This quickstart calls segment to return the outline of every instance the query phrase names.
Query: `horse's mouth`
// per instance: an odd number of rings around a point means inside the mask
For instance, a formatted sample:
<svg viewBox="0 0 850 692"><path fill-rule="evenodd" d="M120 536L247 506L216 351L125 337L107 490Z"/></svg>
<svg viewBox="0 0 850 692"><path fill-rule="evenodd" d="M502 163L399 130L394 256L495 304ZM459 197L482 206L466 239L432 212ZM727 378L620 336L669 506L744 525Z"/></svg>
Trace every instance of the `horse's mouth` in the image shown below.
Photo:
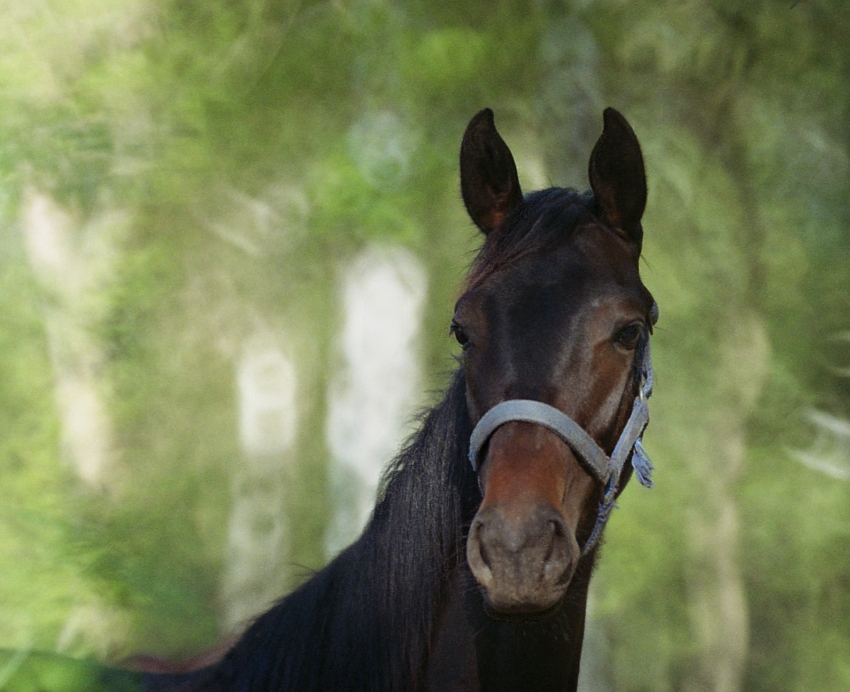
<svg viewBox="0 0 850 692"><path fill-rule="evenodd" d="M542 607L538 605L517 605L510 607L497 607L493 604L484 587L479 587L482 596L484 611L489 618L514 624L520 625L540 622L553 618L559 614L563 608L565 601L566 587L553 604Z"/></svg>

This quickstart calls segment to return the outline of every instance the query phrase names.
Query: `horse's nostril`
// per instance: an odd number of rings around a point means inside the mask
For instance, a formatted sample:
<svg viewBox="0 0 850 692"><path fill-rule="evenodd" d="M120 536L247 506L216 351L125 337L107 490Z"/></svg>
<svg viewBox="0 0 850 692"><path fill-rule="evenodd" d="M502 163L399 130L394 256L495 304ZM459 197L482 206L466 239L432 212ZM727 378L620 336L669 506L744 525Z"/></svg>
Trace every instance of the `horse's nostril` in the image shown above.
<svg viewBox="0 0 850 692"><path fill-rule="evenodd" d="M485 587L492 581L492 573L490 557L485 547L485 541L482 541L481 534L485 524L477 517L471 526L467 543L467 559L470 569L477 580Z"/></svg>
<svg viewBox="0 0 850 692"><path fill-rule="evenodd" d="M553 520L550 522L553 528L554 537L559 538L564 538L566 535L566 526L563 520L559 516L558 520Z"/></svg>
<svg viewBox="0 0 850 692"><path fill-rule="evenodd" d="M566 573L571 573L570 566L571 561L570 557L569 540L565 523L560 516L549 521L549 533L547 550L543 559L543 579L556 583L560 583Z"/></svg>
<svg viewBox="0 0 850 692"><path fill-rule="evenodd" d="M557 523L553 521L549 522L550 533L548 543L548 547L544 556L544 564L549 564L555 549L555 545L559 537L559 529Z"/></svg>
<svg viewBox="0 0 850 692"><path fill-rule="evenodd" d="M478 538L477 545L480 555L482 562L489 568L491 565L490 559L488 553L486 541L480 540L481 525L478 526L479 532Z"/></svg>
<svg viewBox="0 0 850 692"><path fill-rule="evenodd" d="M490 567L490 561L486 547L486 545L482 543L479 543L479 548L482 561L489 569Z"/></svg>

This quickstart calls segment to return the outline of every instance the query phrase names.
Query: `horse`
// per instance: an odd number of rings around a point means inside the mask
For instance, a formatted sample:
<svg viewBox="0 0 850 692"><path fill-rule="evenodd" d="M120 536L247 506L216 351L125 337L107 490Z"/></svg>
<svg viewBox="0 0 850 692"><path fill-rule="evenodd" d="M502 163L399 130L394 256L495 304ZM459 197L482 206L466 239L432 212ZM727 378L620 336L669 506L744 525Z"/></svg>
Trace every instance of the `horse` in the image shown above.
<svg viewBox="0 0 850 692"><path fill-rule="evenodd" d="M175 692L314 692L497 692L501 690L573 691L577 688L589 584L606 520L633 473L648 486L652 467L641 444L652 381L648 339L657 317L657 305L638 274L647 190L641 147L629 123L610 107L603 112L603 130L589 157L589 192L555 187L523 195L512 153L496 129L492 110L484 109L469 122L460 149L461 196L472 221L485 236L462 288L449 331L461 346L460 362L441 401L423 416L420 427L387 468L372 516L360 538L310 579L255 620L219 662L191 674L144 675L145 689Z"/></svg>

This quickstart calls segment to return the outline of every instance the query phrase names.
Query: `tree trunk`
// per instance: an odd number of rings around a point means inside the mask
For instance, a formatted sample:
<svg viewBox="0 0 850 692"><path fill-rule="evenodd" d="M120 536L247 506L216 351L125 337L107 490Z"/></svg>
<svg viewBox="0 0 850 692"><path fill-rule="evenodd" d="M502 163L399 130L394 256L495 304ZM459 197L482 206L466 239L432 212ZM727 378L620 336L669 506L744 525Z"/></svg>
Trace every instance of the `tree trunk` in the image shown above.
<svg viewBox="0 0 850 692"><path fill-rule="evenodd" d="M749 629L745 589L739 566L739 513L735 490L745 463L747 417L753 410L767 374L769 358L768 337L761 316L744 312L736 317L730 317L721 347L720 366L716 375L715 404L705 414L705 426L701 432L691 461L700 502L694 503L686 521L691 555L688 577L690 617L695 638L694 646L698 656L694 666L683 686L685 692L738 692L741 688L748 653Z"/></svg>

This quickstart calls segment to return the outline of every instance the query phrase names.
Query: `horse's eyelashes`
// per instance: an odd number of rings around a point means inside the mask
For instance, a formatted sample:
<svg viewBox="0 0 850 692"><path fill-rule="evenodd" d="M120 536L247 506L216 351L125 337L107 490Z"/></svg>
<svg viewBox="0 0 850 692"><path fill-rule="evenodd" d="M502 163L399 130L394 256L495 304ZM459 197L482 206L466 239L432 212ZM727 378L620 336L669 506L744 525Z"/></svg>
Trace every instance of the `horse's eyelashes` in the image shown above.
<svg viewBox="0 0 850 692"><path fill-rule="evenodd" d="M461 326L456 322L452 321L450 328L450 334L454 335L455 338L462 348L466 348L470 342L468 336Z"/></svg>

